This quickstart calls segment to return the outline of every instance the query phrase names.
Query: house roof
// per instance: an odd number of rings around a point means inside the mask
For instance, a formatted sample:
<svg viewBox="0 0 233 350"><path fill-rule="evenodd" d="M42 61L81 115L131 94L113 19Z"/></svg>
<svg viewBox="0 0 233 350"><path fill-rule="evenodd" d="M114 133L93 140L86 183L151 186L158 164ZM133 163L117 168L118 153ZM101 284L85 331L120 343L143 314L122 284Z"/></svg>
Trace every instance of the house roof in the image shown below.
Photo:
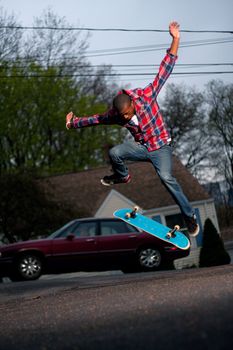
<svg viewBox="0 0 233 350"><path fill-rule="evenodd" d="M54 199L54 200L69 206L80 216L80 213L85 216L94 216L96 212L103 202L111 190L113 188L145 210L173 205L175 204L174 200L161 183L159 178L151 164L143 162L128 163L129 171L132 177L131 183L127 184L119 184L112 187L108 187L104 186L100 183L100 179L106 175L111 174L109 167L103 167L90 170L48 177L40 180L48 195ZM176 157L174 157L173 166L173 173L183 190L189 201L197 201L211 198L197 180L182 164Z"/></svg>

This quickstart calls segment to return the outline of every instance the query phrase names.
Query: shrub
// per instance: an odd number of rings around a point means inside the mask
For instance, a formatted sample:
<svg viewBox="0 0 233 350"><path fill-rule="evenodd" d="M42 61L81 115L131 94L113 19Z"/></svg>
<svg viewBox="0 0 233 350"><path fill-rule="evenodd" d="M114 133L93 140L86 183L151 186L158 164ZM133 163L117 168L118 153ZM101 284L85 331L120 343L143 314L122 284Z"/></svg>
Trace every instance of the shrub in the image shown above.
<svg viewBox="0 0 233 350"><path fill-rule="evenodd" d="M231 260L231 259L229 255L225 249L224 246L223 242L215 227L210 219L207 219L205 222L203 234L203 245L201 249L200 254L199 266L202 267L216 266L220 265L229 264Z"/></svg>

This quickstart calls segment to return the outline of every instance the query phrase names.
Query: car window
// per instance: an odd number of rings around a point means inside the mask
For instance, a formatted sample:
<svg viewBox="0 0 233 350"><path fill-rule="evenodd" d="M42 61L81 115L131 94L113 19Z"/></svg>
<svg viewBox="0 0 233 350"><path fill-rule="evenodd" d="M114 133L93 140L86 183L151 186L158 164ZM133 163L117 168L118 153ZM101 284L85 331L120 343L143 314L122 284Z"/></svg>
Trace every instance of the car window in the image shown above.
<svg viewBox="0 0 233 350"><path fill-rule="evenodd" d="M59 238L65 237L70 233L72 233L74 228L77 224L77 222L73 221L74 222L69 222L69 223L65 225L61 228L53 233L53 234L48 237L48 238L52 239L50 238L56 238L54 239Z"/></svg>
<svg viewBox="0 0 233 350"><path fill-rule="evenodd" d="M96 229L97 225L95 221L92 221L88 222L80 222L75 228L72 232L74 234L78 237L93 236L95 236L97 231Z"/></svg>
<svg viewBox="0 0 233 350"><path fill-rule="evenodd" d="M128 224L123 221L111 220L103 220L105 221L101 221L101 235L104 236L118 234L134 232L137 232L137 229Z"/></svg>

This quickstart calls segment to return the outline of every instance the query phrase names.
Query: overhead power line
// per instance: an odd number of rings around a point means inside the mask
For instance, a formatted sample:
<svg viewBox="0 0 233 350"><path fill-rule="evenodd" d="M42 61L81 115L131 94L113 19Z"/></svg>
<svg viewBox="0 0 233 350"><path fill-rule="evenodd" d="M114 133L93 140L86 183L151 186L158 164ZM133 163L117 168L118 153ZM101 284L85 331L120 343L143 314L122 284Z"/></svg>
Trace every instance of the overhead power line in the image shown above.
<svg viewBox="0 0 233 350"><path fill-rule="evenodd" d="M163 43L159 44L141 45L136 46L132 46L113 48L105 49L101 49L89 50L84 53L86 54L92 54L105 53L119 51L124 51L144 49L149 49L169 47L171 43ZM195 44L199 45L200 44L217 43L225 42L227 40L231 41L233 40L232 36L228 36L230 37L215 38L203 39L196 40L182 41L180 45L191 45Z"/></svg>
<svg viewBox="0 0 233 350"><path fill-rule="evenodd" d="M146 68L153 69L160 66L160 64L100 64L96 65L80 64L52 64L48 66L46 66L47 69L52 68L61 68L59 69L66 68L75 68L79 69L84 68L100 68L104 69L106 67L111 67L112 69L119 68L130 68L141 69ZM176 63L175 67L178 68L191 68L200 67L229 66L233 66L233 62L229 62L227 63L184 63L182 64ZM0 64L0 69L8 69L6 68L12 69L10 68L20 69L29 68L30 64L18 65L14 65L14 61L12 66L10 65L6 67L5 66Z"/></svg>
<svg viewBox="0 0 233 350"><path fill-rule="evenodd" d="M129 47L116 48L108 49L103 49L93 50L85 52L84 57L89 57L104 56L113 55L144 52L153 51L159 51L164 50L168 48L170 44L166 44L144 45ZM200 46L211 45L216 44L229 43L233 42L233 37L229 37L225 38L213 39L209 39L190 41L181 42L180 47L183 48L196 46ZM39 61L47 61L47 58L40 58L40 56L35 56L31 57L22 57L18 59L23 60L28 62L36 60ZM49 59L52 61L67 60L72 60L80 58L76 56L65 56L63 57L58 57Z"/></svg>
<svg viewBox="0 0 233 350"><path fill-rule="evenodd" d="M62 27L42 26L0 26L0 29L9 29L30 30L48 30L69 31L86 31L113 32L168 32L168 30L166 29L149 29L122 28L103 28L81 27ZM195 30L181 29L180 32L191 33L228 33L233 34L233 30Z"/></svg>
<svg viewBox="0 0 233 350"><path fill-rule="evenodd" d="M168 45L164 45L164 46L147 49L132 50L128 50L116 52L107 53L89 54L85 55L85 57L91 57L106 56L119 55L123 54L140 53L155 51L159 51L167 49ZM229 43L233 42L233 38L229 39L230 38L223 40L208 41L190 44L186 44L182 43L180 44L179 48L194 47L201 46L214 45L218 44Z"/></svg>
<svg viewBox="0 0 233 350"><path fill-rule="evenodd" d="M97 77L106 76L104 77L111 76L116 76L114 77L123 76L153 76L156 74L149 72L145 72L143 73L105 73L107 74L102 73L98 74L99 73L83 74L70 74L58 75L60 74L52 75L44 75L46 74L40 75L41 74L35 75L0 75L0 79L3 78L60 78L81 77ZM209 71L211 72L205 71L207 72L175 72L171 74L174 75L204 75L223 74L232 74L233 72L233 71Z"/></svg>

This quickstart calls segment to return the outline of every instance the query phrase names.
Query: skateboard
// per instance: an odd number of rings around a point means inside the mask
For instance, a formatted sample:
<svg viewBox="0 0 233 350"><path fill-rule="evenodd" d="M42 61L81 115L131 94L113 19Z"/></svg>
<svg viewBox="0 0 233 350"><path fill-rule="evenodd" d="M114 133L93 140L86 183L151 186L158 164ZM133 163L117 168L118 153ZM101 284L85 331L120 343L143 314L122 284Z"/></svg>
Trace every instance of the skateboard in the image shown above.
<svg viewBox="0 0 233 350"><path fill-rule="evenodd" d="M190 241L183 233L179 232L180 227L177 225L172 229L169 228L143 215L138 212L139 210L138 206L133 209L128 208L124 208L117 210L113 213L114 216L150 234L181 249L186 250L190 247Z"/></svg>

